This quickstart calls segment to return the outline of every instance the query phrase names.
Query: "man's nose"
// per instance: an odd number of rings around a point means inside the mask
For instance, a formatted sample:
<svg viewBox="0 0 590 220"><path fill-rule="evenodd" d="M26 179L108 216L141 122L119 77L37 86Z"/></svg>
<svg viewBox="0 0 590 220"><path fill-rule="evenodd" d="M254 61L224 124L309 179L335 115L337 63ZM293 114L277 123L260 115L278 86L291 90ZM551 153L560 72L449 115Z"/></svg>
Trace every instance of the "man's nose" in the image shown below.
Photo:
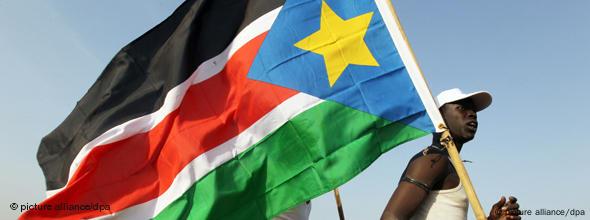
<svg viewBox="0 0 590 220"><path fill-rule="evenodd" d="M467 118L476 119L477 119L477 115L475 111L471 109L468 109L466 112L466 114Z"/></svg>

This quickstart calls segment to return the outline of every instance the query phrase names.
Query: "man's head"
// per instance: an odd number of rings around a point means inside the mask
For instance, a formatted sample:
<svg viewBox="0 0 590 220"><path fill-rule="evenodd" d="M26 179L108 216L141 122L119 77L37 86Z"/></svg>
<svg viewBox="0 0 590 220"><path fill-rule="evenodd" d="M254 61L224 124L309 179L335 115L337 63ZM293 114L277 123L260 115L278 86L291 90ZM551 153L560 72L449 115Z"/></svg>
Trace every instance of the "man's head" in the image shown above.
<svg viewBox="0 0 590 220"><path fill-rule="evenodd" d="M483 91L467 94L456 88L441 92L437 97L438 104L441 114L455 141L462 143L468 142L473 139L477 130L478 123L477 120L477 112L483 110L491 104L492 98L490 93Z"/></svg>

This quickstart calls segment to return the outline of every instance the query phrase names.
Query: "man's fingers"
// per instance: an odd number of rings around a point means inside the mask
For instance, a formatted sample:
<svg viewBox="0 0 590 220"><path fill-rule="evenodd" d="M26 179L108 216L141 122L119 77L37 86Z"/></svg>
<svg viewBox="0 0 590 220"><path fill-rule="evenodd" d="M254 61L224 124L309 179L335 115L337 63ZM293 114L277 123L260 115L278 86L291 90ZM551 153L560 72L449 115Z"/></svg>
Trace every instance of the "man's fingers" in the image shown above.
<svg viewBox="0 0 590 220"><path fill-rule="evenodd" d="M520 211L521 210L515 209L511 209L506 211L507 215L512 216L517 216L521 214Z"/></svg>
<svg viewBox="0 0 590 220"><path fill-rule="evenodd" d="M510 196L509 198L509 202L512 203L516 203L517 202L517 198L513 196Z"/></svg>
<svg viewBox="0 0 590 220"><path fill-rule="evenodd" d="M519 220L522 218L519 216L507 216L507 219L514 220Z"/></svg>
<svg viewBox="0 0 590 220"><path fill-rule="evenodd" d="M499 201L495 204L493 205L496 206L500 207L504 206L505 202L506 204L506 198L503 196L502 196Z"/></svg>
<svg viewBox="0 0 590 220"><path fill-rule="evenodd" d="M506 203L508 204L504 206L509 210L515 210L516 208L516 211L519 207L519 204L517 203Z"/></svg>

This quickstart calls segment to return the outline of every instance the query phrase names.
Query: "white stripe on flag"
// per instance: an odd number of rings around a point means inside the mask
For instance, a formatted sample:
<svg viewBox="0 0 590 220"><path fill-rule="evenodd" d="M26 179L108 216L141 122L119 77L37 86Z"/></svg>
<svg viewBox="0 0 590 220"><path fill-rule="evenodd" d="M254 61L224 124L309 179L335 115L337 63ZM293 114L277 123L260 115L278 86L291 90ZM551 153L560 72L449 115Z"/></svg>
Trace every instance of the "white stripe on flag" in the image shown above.
<svg viewBox="0 0 590 220"><path fill-rule="evenodd" d="M178 108L186 92L190 86L197 84L219 73L236 51L257 36L269 30L272 24L276 18L281 8L281 6L258 18L243 29L226 49L220 54L202 63L187 80L172 89L167 93L162 107L153 113L133 119L110 129L85 145L79 152L73 161L69 170L68 183L71 178L83 160L92 150L98 146L104 145L125 139L137 134L146 132L152 129L156 126L169 114ZM54 195L67 187L67 183L66 186L59 189L47 191L46 193L48 198Z"/></svg>
<svg viewBox="0 0 590 220"><path fill-rule="evenodd" d="M181 196L194 184L211 171L245 151L281 126L301 113L324 101L320 99L303 93L299 93L280 104L237 136L214 148L200 155L194 159L178 173L169 188L162 195L147 202L130 207L119 212L97 218L98 219L149 219L156 216L169 205Z"/></svg>

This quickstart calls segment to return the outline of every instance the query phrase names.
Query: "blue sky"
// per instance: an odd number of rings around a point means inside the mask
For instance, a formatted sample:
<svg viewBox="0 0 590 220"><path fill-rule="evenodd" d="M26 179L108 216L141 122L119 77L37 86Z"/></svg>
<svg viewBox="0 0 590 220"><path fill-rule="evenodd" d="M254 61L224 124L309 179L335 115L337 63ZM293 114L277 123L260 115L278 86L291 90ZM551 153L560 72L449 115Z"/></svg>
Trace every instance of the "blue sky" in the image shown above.
<svg viewBox="0 0 590 220"><path fill-rule="evenodd" d="M556 1L542 0L450 1L393 1L432 92L437 93L447 88L458 87L466 91L487 90L495 96L492 106L479 114L480 128L475 140L465 145L461 157L474 162L466 165L486 213L500 195L517 195L523 209L583 209L590 216L590 176L584 168L590 151L584 132L590 121L586 114L590 113L586 87L590 80L590 1L582 0ZM1 82L0 135L3 152L0 169L4 177L0 190L0 218L14 218L20 213L8 207L11 202L22 204L39 202L44 196L44 179L35 157L40 139L60 123L98 76L107 63L119 49L164 19L181 2L177 0L138 0L116 1L0 0L0 78ZM431 141L426 137L398 147L383 156L364 172L340 188L347 219L378 219L408 159ZM332 193L313 200L312 219L338 219ZM554 219L549 217L531 215L531 219Z"/></svg>

